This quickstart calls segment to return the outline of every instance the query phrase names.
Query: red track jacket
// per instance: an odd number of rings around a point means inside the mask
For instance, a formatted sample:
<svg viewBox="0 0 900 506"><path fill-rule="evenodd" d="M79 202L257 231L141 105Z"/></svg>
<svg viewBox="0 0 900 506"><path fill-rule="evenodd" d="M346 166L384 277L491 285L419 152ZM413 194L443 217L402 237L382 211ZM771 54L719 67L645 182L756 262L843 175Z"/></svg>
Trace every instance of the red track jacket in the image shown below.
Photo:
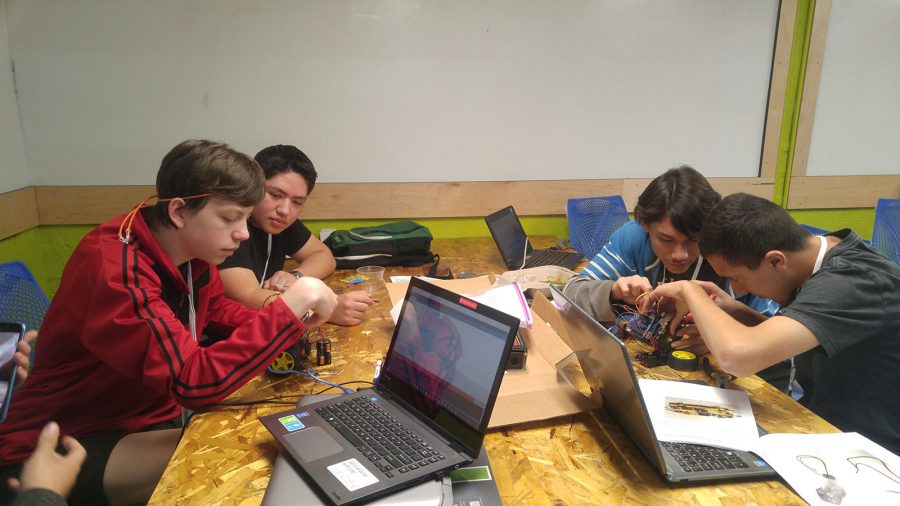
<svg viewBox="0 0 900 506"><path fill-rule="evenodd" d="M88 234L75 249L63 272L60 288L54 297L40 331L34 367L24 385L14 393L6 422L0 424L0 465L24 460L33 450L41 427L50 420L58 421L62 433L74 436L96 433L119 432L131 433L178 416L181 406L196 408L217 402L242 386L271 363L278 353L300 338L307 328L280 299L258 312L225 298L218 271L203 261L192 261L194 295L198 335L208 330L230 337L205 348L195 344L188 326L188 287L184 276L161 249L140 213L133 223L132 240L127 246L116 238L123 216L107 222Z"/></svg>

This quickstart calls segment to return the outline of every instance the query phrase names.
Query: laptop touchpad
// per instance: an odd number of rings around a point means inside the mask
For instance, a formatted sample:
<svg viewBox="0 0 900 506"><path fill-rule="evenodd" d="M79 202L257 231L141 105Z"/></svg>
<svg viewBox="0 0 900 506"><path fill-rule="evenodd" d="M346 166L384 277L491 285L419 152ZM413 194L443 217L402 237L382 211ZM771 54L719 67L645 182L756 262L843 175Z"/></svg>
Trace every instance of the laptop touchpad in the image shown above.
<svg viewBox="0 0 900 506"><path fill-rule="evenodd" d="M294 448L298 450L295 454L299 454L301 461L310 462L341 452L344 448L324 430L320 427L314 426L298 432L284 436L285 440Z"/></svg>

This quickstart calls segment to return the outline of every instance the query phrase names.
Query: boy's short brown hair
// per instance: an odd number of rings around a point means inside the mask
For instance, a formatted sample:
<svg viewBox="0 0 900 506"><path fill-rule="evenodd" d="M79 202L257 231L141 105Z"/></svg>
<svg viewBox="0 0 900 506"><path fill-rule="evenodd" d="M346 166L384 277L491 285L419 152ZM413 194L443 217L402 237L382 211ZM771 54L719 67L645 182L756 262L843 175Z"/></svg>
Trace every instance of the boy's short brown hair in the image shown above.
<svg viewBox="0 0 900 506"><path fill-rule="evenodd" d="M205 140L187 140L175 146L163 159L156 180L156 190L159 199L183 198L210 193L209 197L186 199L186 207L196 212L204 207L210 197L214 197L236 203L242 206L252 207L262 200L265 190L265 181L262 169L253 159L242 153L236 151L226 144ZM148 222L153 225L174 226L168 215L168 202L161 201L149 209L146 217Z"/></svg>

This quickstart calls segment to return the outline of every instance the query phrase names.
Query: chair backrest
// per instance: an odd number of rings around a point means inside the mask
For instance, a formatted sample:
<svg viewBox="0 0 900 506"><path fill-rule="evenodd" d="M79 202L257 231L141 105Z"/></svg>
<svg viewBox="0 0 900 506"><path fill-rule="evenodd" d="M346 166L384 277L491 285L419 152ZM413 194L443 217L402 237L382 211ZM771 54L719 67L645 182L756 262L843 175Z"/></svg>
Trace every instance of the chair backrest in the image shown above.
<svg viewBox="0 0 900 506"><path fill-rule="evenodd" d="M49 305L49 300L25 264L20 261L7 262L0 265L0 320L23 323L28 330L40 328L46 311Z"/></svg>
<svg viewBox="0 0 900 506"><path fill-rule="evenodd" d="M630 220L624 201L621 196L610 196L573 199L569 199L567 203L567 216L571 246L589 260L605 246L613 232Z"/></svg>
<svg viewBox="0 0 900 506"><path fill-rule="evenodd" d="M871 244L897 263L900 264L900 199L890 199L884 198L878 200L876 208L874 227Z"/></svg>

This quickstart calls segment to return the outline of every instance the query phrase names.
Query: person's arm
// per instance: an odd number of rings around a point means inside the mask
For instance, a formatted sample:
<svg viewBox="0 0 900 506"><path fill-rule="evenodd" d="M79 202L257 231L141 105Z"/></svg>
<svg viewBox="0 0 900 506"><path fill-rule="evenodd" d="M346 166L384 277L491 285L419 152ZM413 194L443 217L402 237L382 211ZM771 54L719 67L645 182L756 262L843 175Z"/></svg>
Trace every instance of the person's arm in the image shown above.
<svg viewBox="0 0 900 506"><path fill-rule="evenodd" d="M615 320L617 315L612 309L610 301L610 291L615 281L609 280L594 280L582 275L571 278L564 286L562 291L567 297L598 321L608 322Z"/></svg>
<svg viewBox="0 0 900 506"><path fill-rule="evenodd" d="M8 484L11 490L20 494L20 499L13 501L12 505L25 504L66 504L62 498L71 492L86 456L86 452L83 446L70 436L64 436L60 439L59 425L51 421L41 430L34 453L26 460L19 478L10 478ZM56 448L59 443L67 451L64 455L56 452ZM33 491L30 498L22 493Z"/></svg>
<svg viewBox="0 0 900 506"><path fill-rule="evenodd" d="M96 285L86 303L86 313L104 316L85 321L81 331L81 343L95 356L120 374L169 396L180 405L195 409L217 402L236 390L268 366L277 354L298 340L309 327L329 317L336 303L335 294L319 280L304 278L258 313L226 298L218 274L211 268L208 283L194 286L197 307L198 334L208 328L229 337L206 347L198 346L186 322L182 322L164 297L160 279L153 267L140 256L126 256L127 266L105 265L102 274L104 280ZM309 310L314 313L307 323L300 321Z"/></svg>
<svg viewBox="0 0 900 506"><path fill-rule="evenodd" d="M695 283L702 287L712 301L729 315L741 323L748 326L754 326L768 319L769 315L762 314L754 308L732 297L713 282L705 281L695 281Z"/></svg>
<svg viewBox="0 0 900 506"><path fill-rule="evenodd" d="M323 279L335 271L336 266L336 262L332 253L328 247L320 240L316 236L311 236L304 246L290 257L298 264L297 269L305 276L311 276L316 278Z"/></svg>
<svg viewBox="0 0 900 506"><path fill-rule="evenodd" d="M675 312L671 325L675 328L683 320L685 313L690 312L703 340L724 371L737 376L751 375L778 362L802 353L819 345L817 338L810 330L795 320L781 316L772 317L756 326L746 326L736 320L717 305L700 283L687 281L663 284L653 291L654 298L658 300L662 309Z"/></svg>
<svg viewBox="0 0 900 506"><path fill-rule="evenodd" d="M294 271L275 271L263 285L263 289L279 290L292 284L300 275L323 279L333 273L336 267L336 262L331 252L325 244L313 235L309 237L305 244L290 257L298 264Z"/></svg>
<svg viewBox="0 0 900 506"><path fill-rule="evenodd" d="M611 306L616 303L633 304L641 293L648 291L653 287L648 279L638 275L636 266L642 263L642 257L647 254L642 248L650 248L646 234L636 222L629 222L614 232L602 250L596 254L578 275L570 280L564 287L564 293L599 321L612 321L617 317Z"/></svg>
<svg viewBox="0 0 900 506"><path fill-rule="evenodd" d="M267 301L271 303L273 294L284 290L276 289L261 288L252 270L241 267L231 267L226 269L220 269L219 273L224 289L225 296L233 300L241 303L253 309L261 309ZM290 276L290 282L282 288L285 288L297 280L294 276Z"/></svg>
<svg viewBox="0 0 900 506"><path fill-rule="evenodd" d="M286 290L298 281L297 277L290 273L278 270L264 285L272 288L261 288L256 281L254 273L249 269L237 267L218 270L224 287L225 297L239 302L253 309L259 309L274 301L277 294ZM374 302L371 296L364 291L360 290L345 293L339 296L337 305L329 321L336 324L346 326L355 325L361 322L365 312Z"/></svg>
<svg viewBox="0 0 900 506"><path fill-rule="evenodd" d="M609 298L612 303L622 303L632 305L636 304L638 298L643 294L648 293L653 289L649 279L642 276L635 275L633 276L621 277L615 280L610 291Z"/></svg>
<svg viewBox="0 0 900 506"><path fill-rule="evenodd" d="M358 290L341 294L338 298L338 303L329 321L338 325L348 326L360 324L366 311L375 301L370 294L363 290Z"/></svg>

